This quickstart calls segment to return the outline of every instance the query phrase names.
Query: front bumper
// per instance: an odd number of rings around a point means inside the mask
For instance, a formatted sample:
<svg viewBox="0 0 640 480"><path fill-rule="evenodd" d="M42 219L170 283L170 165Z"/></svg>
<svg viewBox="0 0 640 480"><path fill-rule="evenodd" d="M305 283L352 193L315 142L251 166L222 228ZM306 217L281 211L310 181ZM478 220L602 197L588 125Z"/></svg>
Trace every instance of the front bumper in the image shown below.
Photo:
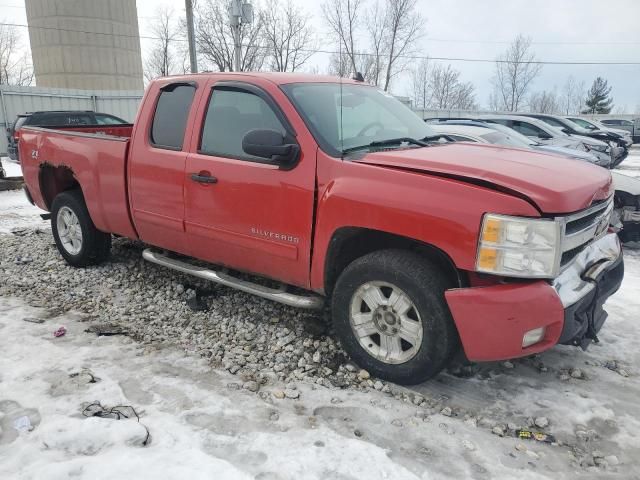
<svg viewBox="0 0 640 480"><path fill-rule="evenodd" d="M458 331L467 358L474 361L486 361L501 360L529 355L546 350L559 343L578 345L585 347L595 336L606 319L606 313L602 308L607 298L617 291L622 281L623 271L622 253L618 237L612 233L608 233L584 249L561 273L553 282L540 280L448 290L445 296ZM525 333L541 327L546 329L541 340L530 346L522 347Z"/></svg>

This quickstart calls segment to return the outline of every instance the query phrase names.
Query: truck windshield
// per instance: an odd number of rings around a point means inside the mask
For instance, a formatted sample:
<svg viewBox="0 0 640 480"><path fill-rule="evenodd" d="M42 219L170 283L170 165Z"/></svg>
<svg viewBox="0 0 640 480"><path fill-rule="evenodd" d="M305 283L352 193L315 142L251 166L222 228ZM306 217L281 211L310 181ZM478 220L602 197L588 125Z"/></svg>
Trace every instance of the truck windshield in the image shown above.
<svg viewBox="0 0 640 480"><path fill-rule="evenodd" d="M360 147L365 148L396 139L412 139L420 141L436 135L434 131L410 109L391 95L375 87L364 85L329 83L295 83L281 86L283 90L299 112L321 148L327 153L333 156L341 156L344 152L356 150ZM397 146L403 143L412 144L405 141L396 141Z"/></svg>

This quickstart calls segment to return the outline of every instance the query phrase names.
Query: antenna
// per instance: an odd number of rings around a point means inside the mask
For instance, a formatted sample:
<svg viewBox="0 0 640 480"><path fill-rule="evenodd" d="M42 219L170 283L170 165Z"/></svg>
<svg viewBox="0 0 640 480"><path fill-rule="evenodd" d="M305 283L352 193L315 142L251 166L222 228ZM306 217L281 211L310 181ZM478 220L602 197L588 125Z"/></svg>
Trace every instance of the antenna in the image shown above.
<svg viewBox="0 0 640 480"><path fill-rule="evenodd" d="M340 120L340 128L339 133L341 145L341 158L344 159L344 149L343 126L343 76L342 67L343 63L342 50L342 42L339 42L339 61L340 69L339 76L340 92L339 96Z"/></svg>

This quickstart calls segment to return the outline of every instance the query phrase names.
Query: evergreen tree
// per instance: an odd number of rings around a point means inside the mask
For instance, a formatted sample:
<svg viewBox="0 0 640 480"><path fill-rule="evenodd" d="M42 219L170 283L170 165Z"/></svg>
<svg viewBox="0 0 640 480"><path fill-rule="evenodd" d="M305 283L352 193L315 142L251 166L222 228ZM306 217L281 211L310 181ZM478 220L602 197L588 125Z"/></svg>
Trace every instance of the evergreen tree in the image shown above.
<svg viewBox="0 0 640 480"><path fill-rule="evenodd" d="M581 113L588 114L608 114L612 110L613 104L613 99L609 97L612 87L608 87L608 81L598 76L594 81L587 95L585 102L586 109Z"/></svg>

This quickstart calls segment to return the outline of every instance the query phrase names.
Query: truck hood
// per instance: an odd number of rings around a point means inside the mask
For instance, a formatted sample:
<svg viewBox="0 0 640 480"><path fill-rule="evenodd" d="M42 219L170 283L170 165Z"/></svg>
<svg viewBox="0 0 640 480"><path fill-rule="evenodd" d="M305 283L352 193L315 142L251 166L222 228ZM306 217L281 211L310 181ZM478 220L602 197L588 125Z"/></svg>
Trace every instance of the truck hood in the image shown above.
<svg viewBox="0 0 640 480"><path fill-rule="evenodd" d="M473 145L461 143L453 143L445 145L368 153L361 157L353 157L352 161L365 164L396 169L400 169L447 177L492 188L525 198L536 206L543 213L565 213L574 212L588 207L593 201L608 198L612 192L612 183L611 176L607 170L584 162L527 150L499 147L491 145Z"/></svg>

